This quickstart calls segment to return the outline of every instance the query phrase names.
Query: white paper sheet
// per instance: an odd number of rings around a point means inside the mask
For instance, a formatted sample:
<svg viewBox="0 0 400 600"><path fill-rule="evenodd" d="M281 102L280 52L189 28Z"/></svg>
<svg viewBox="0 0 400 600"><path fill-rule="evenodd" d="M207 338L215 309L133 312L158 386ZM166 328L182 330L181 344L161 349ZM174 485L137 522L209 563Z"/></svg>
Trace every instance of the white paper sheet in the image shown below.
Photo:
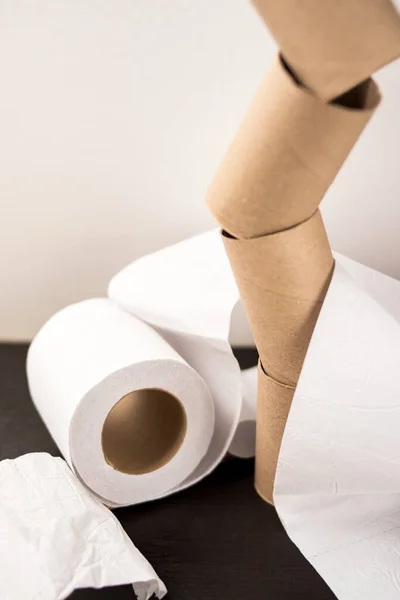
<svg viewBox="0 0 400 600"><path fill-rule="evenodd" d="M400 366L400 282L343 257L336 256L337 261L333 277L312 338L292 405L283 439L275 483L274 500L279 515L290 537L320 574L340 600L398 600L400 596L400 389L398 381Z"/></svg>
<svg viewBox="0 0 400 600"><path fill-rule="evenodd" d="M0 596L2 600L61 600L68 597L75 589L86 587L97 587L132 584L138 600L146 600L154 594L160 599L166 594L166 588L153 569L132 543L111 511L94 499L78 481L64 461L44 453L23 455L15 460L0 461Z"/></svg>

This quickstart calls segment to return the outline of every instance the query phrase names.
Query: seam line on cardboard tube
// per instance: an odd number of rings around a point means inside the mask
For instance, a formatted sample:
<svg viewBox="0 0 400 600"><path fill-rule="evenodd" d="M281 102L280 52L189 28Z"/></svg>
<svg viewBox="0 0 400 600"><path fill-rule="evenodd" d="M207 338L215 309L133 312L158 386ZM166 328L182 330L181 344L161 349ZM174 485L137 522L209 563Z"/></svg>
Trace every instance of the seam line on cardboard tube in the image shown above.
<svg viewBox="0 0 400 600"><path fill-rule="evenodd" d="M259 361L259 365L262 372L270 381L288 390L293 391L295 390L297 386L282 382L271 376L267 373L260 359Z"/></svg>
<svg viewBox="0 0 400 600"><path fill-rule="evenodd" d="M276 231L248 238L241 238L237 237L226 230L221 228L221 235L229 239L240 241L252 241L260 239L267 237L277 236L281 234L292 230L302 225L313 218L319 210L319 207L317 207L312 214L301 221L290 226L286 228Z"/></svg>

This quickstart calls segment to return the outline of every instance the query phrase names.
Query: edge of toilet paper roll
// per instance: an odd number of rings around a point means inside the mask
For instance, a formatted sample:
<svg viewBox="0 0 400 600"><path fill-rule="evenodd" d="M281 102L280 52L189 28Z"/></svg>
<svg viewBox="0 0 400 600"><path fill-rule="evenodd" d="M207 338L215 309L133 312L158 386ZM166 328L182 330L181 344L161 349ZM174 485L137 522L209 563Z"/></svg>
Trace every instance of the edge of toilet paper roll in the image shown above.
<svg viewBox="0 0 400 600"><path fill-rule="evenodd" d="M272 378L289 385L296 385L311 336L324 297L329 285L334 263L329 243L320 213L316 211L313 216L300 224L279 233L252 239L240 240L222 233L225 248L252 327L255 341L262 362L266 370Z"/></svg>
<svg viewBox="0 0 400 600"><path fill-rule="evenodd" d="M324 100L332 99L361 82L377 70L400 56L400 16L391 0L348 0L342 3L335 0L310 0L306 3L302 0L252 0L253 4L300 80Z"/></svg>
<svg viewBox="0 0 400 600"><path fill-rule="evenodd" d="M298 84L278 55L260 87L208 190L207 199L208 207L223 229L235 237L247 239L280 232L304 221L314 213L380 101L379 89L371 78L336 103L325 104L308 90Z"/></svg>

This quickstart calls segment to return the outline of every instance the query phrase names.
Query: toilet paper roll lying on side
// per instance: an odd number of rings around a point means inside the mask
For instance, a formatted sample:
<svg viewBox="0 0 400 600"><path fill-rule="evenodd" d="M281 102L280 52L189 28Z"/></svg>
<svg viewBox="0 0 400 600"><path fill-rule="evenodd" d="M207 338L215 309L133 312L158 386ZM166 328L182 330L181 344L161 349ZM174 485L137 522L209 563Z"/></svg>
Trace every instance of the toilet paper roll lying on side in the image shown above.
<svg viewBox="0 0 400 600"><path fill-rule="evenodd" d="M212 448L215 435L215 404L208 387L200 375L149 326L124 312L107 299L93 299L71 306L56 314L40 331L30 347L27 363L28 381L34 403L64 456L79 478L106 504L115 506L136 503L166 494L187 480L203 475L204 467L196 471L203 459L208 467L207 452ZM235 427L241 405L232 403L224 409L230 426Z"/></svg>
<svg viewBox="0 0 400 600"><path fill-rule="evenodd" d="M255 369L244 380L228 339L247 345L254 345L238 292L218 231L215 230L188 240L142 259L130 265L114 278L110 285L111 300L95 299L76 304L59 312L42 329L32 343L27 360L28 381L34 403L63 454L78 476L101 500L112 507L146 501L172 493L191 485L212 471L228 452L241 457L254 456L255 419Z"/></svg>

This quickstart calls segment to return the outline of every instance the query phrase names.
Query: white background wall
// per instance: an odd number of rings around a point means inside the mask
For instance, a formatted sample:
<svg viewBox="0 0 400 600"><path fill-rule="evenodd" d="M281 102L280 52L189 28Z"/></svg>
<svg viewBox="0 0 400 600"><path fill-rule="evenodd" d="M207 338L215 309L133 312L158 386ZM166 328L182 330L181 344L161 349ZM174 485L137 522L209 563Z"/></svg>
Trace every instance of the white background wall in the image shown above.
<svg viewBox="0 0 400 600"><path fill-rule="evenodd" d="M214 225L203 202L207 186L275 50L274 45L247 0L0 0L0 340L29 339L52 313L68 303L95 295L104 295L109 276L136 257ZM334 248L393 275L400 276L400 113L400 62L384 69L377 77L386 99L326 198L323 209Z"/></svg>

